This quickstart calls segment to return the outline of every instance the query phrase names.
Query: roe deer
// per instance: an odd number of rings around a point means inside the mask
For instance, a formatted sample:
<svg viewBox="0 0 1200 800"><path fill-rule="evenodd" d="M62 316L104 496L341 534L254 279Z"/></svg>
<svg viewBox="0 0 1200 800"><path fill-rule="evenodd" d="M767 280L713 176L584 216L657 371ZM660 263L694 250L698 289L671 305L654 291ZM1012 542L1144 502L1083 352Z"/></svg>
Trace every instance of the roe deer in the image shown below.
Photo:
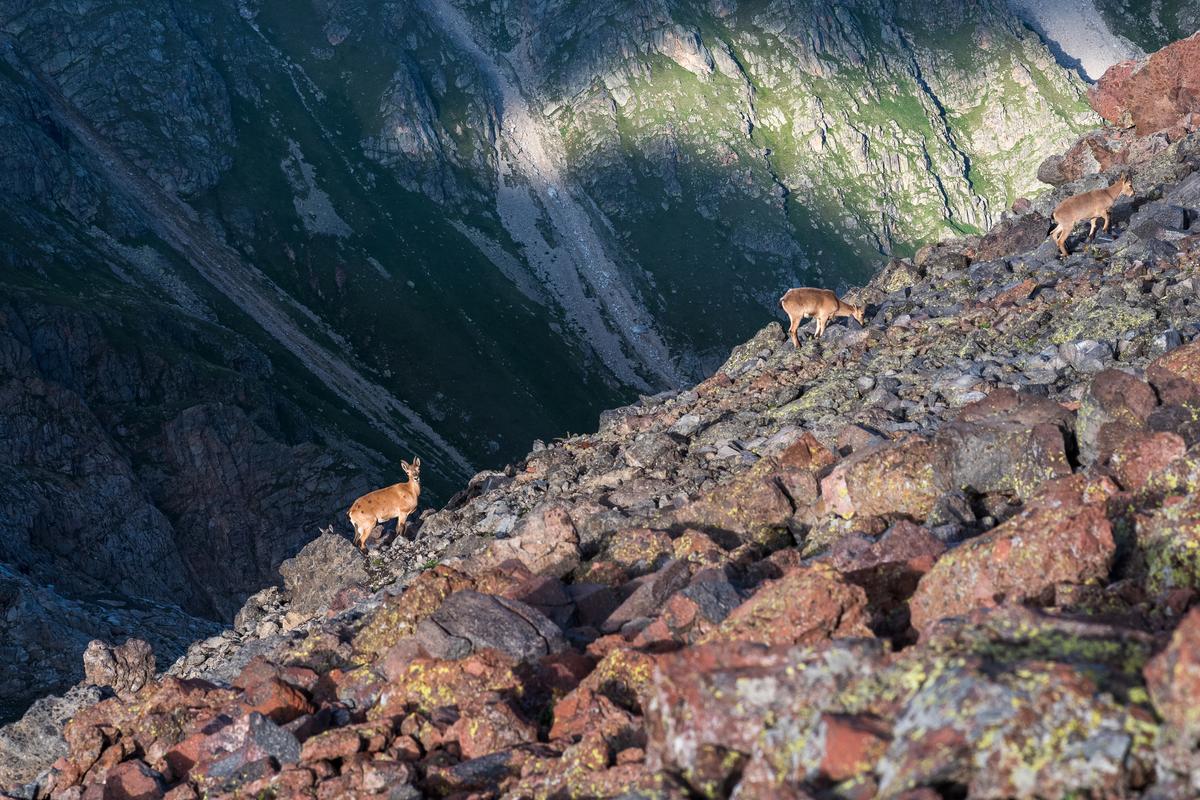
<svg viewBox="0 0 1200 800"><path fill-rule="evenodd" d="M349 509L348 515L356 533L354 543L365 552L367 540L377 524L393 519L397 519L397 532L402 535L406 528L408 516L417 508L420 491L420 458L416 458L411 464L401 461L401 465L409 480L373 491L357 499Z"/></svg>
<svg viewBox="0 0 1200 800"><path fill-rule="evenodd" d="M1076 223L1083 220L1090 220L1092 225L1087 239L1094 238L1098 220L1103 219L1103 231L1108 232L1110 228L1110 212L1117 198L1123 195L1133 195L1133 188L1128 174L1122 174L1108 187L1080 193L1061 202L1055 209L1052 216L1056 224L1048 234L1053 237L1063 258L1069 255L1065 243Z"/></svg>
<svg viewBox="0 0 1200 800"><path fill-rule="evenodd" d="M794 288L787 291L780 300L781 306L789 318L789 338L795 347L799 347L797 330L802 319L811 315L817 322L817 329L813 337L819 337L823 334L829 319L835 317L853 317L860 325L864 325L865 308L841 301L832 291L824 289L806 288Z"/></svg>

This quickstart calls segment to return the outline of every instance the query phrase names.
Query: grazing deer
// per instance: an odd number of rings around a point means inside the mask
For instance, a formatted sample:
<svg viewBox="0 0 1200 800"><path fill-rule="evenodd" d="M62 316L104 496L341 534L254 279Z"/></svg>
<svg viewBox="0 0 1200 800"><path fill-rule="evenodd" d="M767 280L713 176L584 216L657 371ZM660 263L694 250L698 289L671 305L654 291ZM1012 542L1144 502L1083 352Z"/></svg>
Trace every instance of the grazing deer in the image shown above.
<svg viewBox="0 0 1200 800"><path fill-rule="evenodd" d="M1056 224L1048 234L1054 238L1063 259L1069 255L1065 243L1077 221L1091 220L1091 227L1088 237L1089 241L1094 238L1098 220L1103 219L1103 231L1108 232L1110 228L1110 213L1116 199L1122 195L1133 195L1133 187L1128 174L1122 174L1109 187L1088 191L1071 197L1061 202L1055 209L1052 216Z"/></svg>
<svg viewBox="0 0 1200 800"><path fill-rule="evenodd" d="M420 491L420 458L416 458L411 464L401 461L401 465L409 480L395 484L369 493L357 499L349 509L348 515L356 533L354 543L365 552L367 540L377 524L393 519L397 519L397 532L402 535L406 528L408 516L417 508Z"/></svg>
<svg viewBox="0 0 1200 800"><path fill-rule="evenodd" d="M844 302L830 290L810 288L794 288L787 291L780 300L781 306L789 318L789 337L794 346L798 348L797 330L802 319L811 315L817 322L817 329L814 336L819 337L823 334L829 319L835 317L853 317L860 325L864 325L865 308Z"/></svg>

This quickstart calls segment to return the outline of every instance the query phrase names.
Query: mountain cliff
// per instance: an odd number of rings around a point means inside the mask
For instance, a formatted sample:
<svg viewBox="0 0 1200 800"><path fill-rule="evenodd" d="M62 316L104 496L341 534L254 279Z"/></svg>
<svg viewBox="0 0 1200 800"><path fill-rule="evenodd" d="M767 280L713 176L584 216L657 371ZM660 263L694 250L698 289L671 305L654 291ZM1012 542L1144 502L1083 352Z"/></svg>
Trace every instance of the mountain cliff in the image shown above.
<svg viewBox="0 0 1200 800"><path fill-rule="evenodd" d="M144 643L88 646L86 682L64 697L42 701L0 735L16 797L354 796L863 798L1190 797L1200 790L1196 696L1200 645L1197 494L1200 388L1200 148L1196 96L1184 91L1200 65L1199 34L1137 64L1116 64L1092 92L1099 107L1131 125L1098 128L1037 169L1060 184L1035 198L1022 198L986 232L947 239L889 263L847 299L867 307L866 325L834 323L819 340L807 326L797 349L771 321L694 388L657 393L603 414L597 431L541 445L503 470L481 472L411 533L363 555L333 532L317 537L279 568L285 584L252 595L227 631L196 643L160 676ZM1114 205L1112 232L1072 239L1066 260L1044 236L1060 199L1107 183L1131 170L1135 195Z"/></svg>

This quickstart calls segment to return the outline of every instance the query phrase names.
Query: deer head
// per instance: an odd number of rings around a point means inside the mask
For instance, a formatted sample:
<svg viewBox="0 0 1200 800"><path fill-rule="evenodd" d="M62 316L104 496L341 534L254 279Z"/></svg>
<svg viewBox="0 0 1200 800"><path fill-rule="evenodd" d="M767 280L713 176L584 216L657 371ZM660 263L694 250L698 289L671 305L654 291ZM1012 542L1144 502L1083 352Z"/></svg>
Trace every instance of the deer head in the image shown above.
<svg viewBox="0 0 1200 800"><path fill-rule="evenodd" d="M421 460L418 456L412 463L401 460L401 466L405 473L411 481L419 481Z"/></svg>

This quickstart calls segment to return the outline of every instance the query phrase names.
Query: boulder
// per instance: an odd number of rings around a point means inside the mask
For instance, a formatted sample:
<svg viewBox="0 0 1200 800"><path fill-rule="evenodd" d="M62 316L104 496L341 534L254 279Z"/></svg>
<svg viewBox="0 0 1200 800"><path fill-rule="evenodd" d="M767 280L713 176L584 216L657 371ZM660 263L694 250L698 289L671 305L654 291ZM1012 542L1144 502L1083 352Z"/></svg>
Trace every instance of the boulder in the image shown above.
<svg viewBox="0 0 1200 800"><path fill-rule="evenodd" d="M671 560L655 573L643 581L602 623L601 630L606 633L611 633L621 630L623 626L635 620L649 618L658 614L669 597L688 583L690 574L687 563L679 560Z"/></svg>
<svg viewBox="0 0 1200 800"><path fill-rule="evenodd" d="M779 579L765 582L750 598L737 607L705 641L748 641L771 645L811 644L834 638L871 636L865 591L845 579L832 567L826 564L814 564L792 570Z"/></svg>
<svg viewBox="0 0 1200 800"><path fill-rule="evenodd" d="M495 649L520 661L530 661L562 650L567 646L561 630L536 609L522 602L480 593L472 590L463 590L450 595L434 613L417 625L415 639L424 651L436 659L460 659L484 649Z"/></svg>
<svg viewBox="0 0 1200 800"><path fill-rule="evenodd" d="M99 687L81 685L73 688L62 696L48 696L35 701L20 719L0 729L0 787L14 787L31 782L57 759L68 754L68 747L63 735L63 726L82 709L97 704L105 696Z"/></svg>
<svg viewBox="0 0 1200 800"><path fill-rule="evenodd" d="M1109 68L1088 93L1089 100L1095 110L1112 124L1121 127L1132 125L1139 137L1167 130L1175 138L1196 127L1194 114L1200 114L1200 35L1193 36L1173 43L1141 60L1121 62Z"/></svg>
<svg viewBox="0 0 1200 800"><path fill-rule="evenodd" d="M922 521L930 514L942 492L940 481L934 470L934 447L930 442L920 437L910 435L862 449L839 462L821 481L821 510L847 518L892 515L902 515Z"/></svg>
<svg viewBox="0 0 1200 800"><path fill-rule="evenodd" d="M1144 672L1147 687L1157 712L1173 733L1182 741L1193 744L1200 739L1200 706L1195 701L1200 695L1200 608L1194 608L1182 619L1172 635L1168 646L1145 665Z"/></svg>
<svg viewBox="0 0 1200 800"><path fill-rule="evenodd" d="M702 494L666 516L665 523L672 528L692 528L700 531L730 533L745 541L753 541L767 544L783 541L795 506L816 498L817 486L814 473L834 458L829 450L817 442L809 433L804 438L785 449L781 454L761 459L750 468L712 490Z"/></svg>
<svg viewBox="0 0 1200 800"><path fill-rule="evenodd" d="M804 744L816 740L823 713L850 713L839 701L840 692L881 667L885 658L881 645L871 639L829 643L824 649L767 647L746 642L714 642L660 657L649 691L646 713L647 765L651 770L665 769L683 776L697 793L705 793L706 787L721 786L755 754L772 761L787 762L769 770L774 775L808 771L792 762L806 759ZM810 757L814 773L822 759L819 752ZM776 731L782 735L766 741Z"/></svg>
<svg viewBox="0 0 1200 800"><path fill-rule="evenodd" d="M1007 388L994 390L983 399L964 407L953 421L942 426L934 438L934 463L943 484L954 489L968 489L980 494L1000 493L1026 499L1045 481L1070 474L1071 468L1067 458L1064 434L1070 431L1074 415L1055 402L1026 393L1019 393Z"/></svg>
<svg viewBox="0 0 1200 800"><path fill-rule="evenodd" d="M969 540L941 557L919 583L909 605L913 625L918 631L925 631L940 618L964 614L975 608L989 607L1008 602L1036 601L1059 583L1079 584L1108 578L1116 548L1104 503L1110 488L1086 484L1079 476L1053 481L1033 498L1020 513L982 536Z"/></svg>
<svg viewBox="0 0 1200 800"><path fill-rule="evenodd" d="M1052 224L1047 217L1037 213L1027 213L1022 216L1005 220L994 227L982 238L976 250L975 261L989 261L1007 257L1033 250L1045 241Z"/></svg>
<svg viewBox="0 0 1200 800"><path fill-rule="evenodd" d="M1200 497L1194 492L1183 495L1172 495L1165 498L1162 507L1136 517L1136 544L1141 565L1136 571L1152 594L1174 589L1200 589Z"/></svg>
<svg viewBox="0 0 1200 800"><path fill-rule="evenodd" d="M562 578L578 567L580 562L579 537L568 510L561 505L547 504L534 509L518 524L510 538L495 540L484 553L472 559L474 569L480 570L493 567L511 559L521 562L534 574Z"/></svg>
<svg viewBox="0 0 1200 800"><path fill-rule="evenodd" d="M304 547L293 557L282 562L279 567L287 597L289 611L302 617L311 617L326 607L340 590L353 585L369 586L370 580L366 568L366 558L348 538L331 533L323 533Z"/></svg>
<svg viewBox="0 0 1200 800"><path fill-rule="evenodd" d="M1120 370L1106 368L1094 377L1080 401L1075 432L1081 460L1086 464L1091 464L1101 457L1099 442L1103 426L1115 424L1131 429L1145 428L1147 419L1158 403L1154 390L1146 382Z"/></svg>
<svg viewBox="0 0 1200 800"><path fill-rule="evenodd" d="M130 699L155 676L155 657L149 644L139 639L128 639L124 644L115 647L100 640L94 640L89 643L83 655L85 682L91 685L110 688L124 699Z"/></svg>

